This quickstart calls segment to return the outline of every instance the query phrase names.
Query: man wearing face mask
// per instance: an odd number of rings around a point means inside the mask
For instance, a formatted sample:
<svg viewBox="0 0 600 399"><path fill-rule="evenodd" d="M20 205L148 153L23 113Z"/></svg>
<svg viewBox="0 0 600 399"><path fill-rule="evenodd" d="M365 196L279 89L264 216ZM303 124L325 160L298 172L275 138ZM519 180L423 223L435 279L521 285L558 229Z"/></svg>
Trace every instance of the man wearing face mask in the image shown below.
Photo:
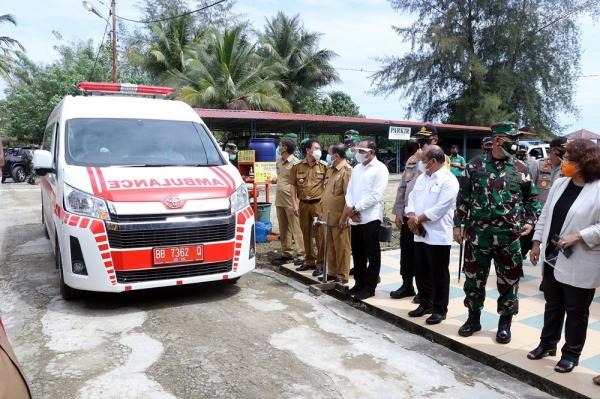
<svg viewBox="0 0 600 399"><path fill-rule="evenodd" d="M305 255L305 263L295 270L302 271L314 268L313 277L322 274L322 266L324 261L323 244L323 239L320 225L313 226L313 218L321 216L322 210L320 202L323 192L324 182L327 165L321 158L322 154L319 142L310 138L304 144L302 148L305 158L299 163L293 167L290 180L291 188L292 206L294 214L299 217L299 221L302 232Z"/></svg>
<svg viewBox="0 0 600 399"><path fill-rule="evenodd" d="M345 154L347 163L353 168L357 163L355 159L354 154L351 149L356 146L360 143L359 132L355 130L349 130L345 132L344 138Z"/></svg>
<svg viewBox="0 0 600 399"><path fill-rule="evenodd" d="M464 286L465 298L464 303L470 312L468 318L458 331L459 335L467 337L481 330L480 317L484 304L486 283L493 258L496 272L498 293L497 310L500 315L496 337L497 342L503 344L510 342L512 316L518 313L518 287L522 271L522 256L520 250L520 236L530 234L540 212L540 205L537 199L537 192L532 182L526 165L514 157L517 149L516 139L520 134L514 122L500 122L492 126L493 146L491 152L469 162L466 169L466 175L457 198L453 233L455 242L461 243L465 239L464 265L465 281Z"/></svg>
<svg viewBox="0 0 600 399"><path fill-rule="evenodd" d="M293 166L301 162L294 154L296 151L296 144L294 140L290 138L282 138L278 147L280 155L276 162L277 178L269 182L276 185L276 198L275 202L277 219L280 231L281 255L273 258L273 264L279 265L293 261L295 265L299 266L303 264L304 248L302 234L298 218L293 211L292 204L290 180Z"/></svg>
<svg viewBox="0 0 600 399"><path fill-rule="evenodd" d="M374 296L376 287L378 283L381 264L381 252L378 237L379 228L383 219L383 196L388 183L389 173L387 167L376 158L377 147L375 142L371 140L362 140L354 150L357 164L353 169L345 197L346 207L340 221L340 228L344 228L350 219L351 226L351 244L354 269L355 284L349 291L355 299L362 300Z"/></svg>
<svg viewBox="0 0 600 399"><path fill-rule="evenodd" d="M414 261L414 236L407 224L407 217L405 211L405 207L408 202L408 197L413 188L417 178L424 171L424 166L421 160L423 151L431 144L437 144L437 131L435 126L427 125L420 128L413 138L417 142L418 148L416 152L407 160L396 195L393 211L395 215L395 224L401 230L400 239L400 272L402 279L402 284L398 289L390 292L391 299L401 299L407 297L412 297L416 295L413 283L413 279L415 275ZM413 299L414 302L419 302L418 296Z"/></svg>
<svg viewBox="0 0 600 399"><path fill-rule="evenodd" d="M352 169L347 163L345 157L345 148L343 144L339 143L330 145L328 151L328 160L331 160L331 166L328 167L325 178L324 189L321 199L322 211L322 220L328 220L327 245L327 254L328 274L327 278L342 284L346 284L349 279L350 249L350 229L345 226L340 228L340 223L345 206L345 197L349 180L352 173Z"/></svg>

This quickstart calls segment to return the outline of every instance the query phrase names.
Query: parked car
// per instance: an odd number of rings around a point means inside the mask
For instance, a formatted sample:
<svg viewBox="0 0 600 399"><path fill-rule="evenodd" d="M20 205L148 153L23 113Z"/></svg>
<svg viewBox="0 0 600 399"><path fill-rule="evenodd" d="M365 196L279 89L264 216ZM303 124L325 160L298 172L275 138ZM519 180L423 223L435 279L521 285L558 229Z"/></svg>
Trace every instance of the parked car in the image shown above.
<svg viewBox="0 0 600 399"><path fill-rule="evenodd" d="M32 161L34 147L20 147L18 148L8 148L5 154L5 163L2 169L2 183L4 183L7 178L11 178L18 183L26 181L27 176L31 174L31 159Z"/></svg>
<svg viewBox="0 0 600 399"><path fill-rule="evenodd" d="M520 141L520 145L527 147L527 152L531 158L535 159L539 159L548 157L550 149L549 143L545 143L538 141Z"/></svg>

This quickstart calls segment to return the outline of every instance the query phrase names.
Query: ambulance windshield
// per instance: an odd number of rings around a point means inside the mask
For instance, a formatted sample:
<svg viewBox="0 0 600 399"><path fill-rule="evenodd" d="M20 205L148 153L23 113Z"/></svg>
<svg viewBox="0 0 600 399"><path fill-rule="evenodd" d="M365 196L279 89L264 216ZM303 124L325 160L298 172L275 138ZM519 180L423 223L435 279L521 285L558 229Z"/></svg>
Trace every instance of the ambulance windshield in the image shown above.
<svg viewBox="0 0 600 399"><path fill-rule="evenodd" d="M86 166L210 166L226 164L218 146L212 139L209 132L200 124L188 121L94 118L78 118L67 121L65 128L67 132L65 146L67 164Z"/></svg>

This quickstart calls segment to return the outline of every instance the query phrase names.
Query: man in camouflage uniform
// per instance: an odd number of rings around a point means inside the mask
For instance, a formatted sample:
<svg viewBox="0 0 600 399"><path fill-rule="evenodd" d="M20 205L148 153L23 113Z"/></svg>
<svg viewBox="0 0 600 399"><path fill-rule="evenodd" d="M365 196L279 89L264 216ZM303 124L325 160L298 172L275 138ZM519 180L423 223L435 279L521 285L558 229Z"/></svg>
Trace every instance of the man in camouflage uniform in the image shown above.
<svg viewBox="0 0 600 399"><path fill-rule="evenodd" d="M402 277L402 285L396 290L390 292L391 299L400 299L416 295L413 284L413 279L415 275L414 242L414 235L407 226L407 218L404 209L408 202L408 197L414 186L416 179L423 171L424 166L421 161L421 157L427 146L431 144L436 145L438 140L435 127L428 125L423 127L412 137L416 140L418 147L417 151L407 160L401 180L397 190L395 202L393 208L393 212L396 216L395 221L396 226L400 229L400 273ZM413 301L418 302L420 298L416 297Z"/></svg>
<svg viewBox="0 0 600 399"><path fill-rule="evenodd" d="M302 271L314 268L313 277L321 274L324 260L323 241L320 225L313 225L313 218L321 216L322 210L320 202L323 192L325 174L327 170L327 163L320 160L322 154L320 145L317 140L309 139L304 144L302 148L305 158L293 167L290 179L292 206L295 215L299 217L300 226L303 238L305 255L305 263L295 270Z"/></svg>
<svg viewBox="0 0 600 399"><path fill-rule="evenodd" d="M480 314L484 305L486 284L492 258L494 260L499 296L497 302L497 310L500 315L496 341L503 344L510 342L512 315L518 313L518 290L519 280L522 274L522 256L520 250L520 236L528 234L533 228L540 210L536 189L532 182L526 165L514 157L517 147L516 138L520 135L514 122L502 122L492 125L493 147L491 152L471 161L467 166L465 179L459 191L454 223L454 240L460 243L465 238L465 251L464 270L466 278L464 285L465 298L464 303L469 310L469 317L457 333L462 336L466 337L481 329Z"/></svg>
<svg viewBox="0 0 600 399"><path fill-rule="evenodd" d="M346 226L340 227L343 212L346 206L345 197L352 170L345 158L345 146L342 144L334 144L329 147L329 154L333 163L327 170L325 180L323 193L321 199L322 212L321 220L328 220L327 247L328 279L332 279L341 284L346 284L349 279L349 270L351 249L350 238L350 229Z"/></svg>

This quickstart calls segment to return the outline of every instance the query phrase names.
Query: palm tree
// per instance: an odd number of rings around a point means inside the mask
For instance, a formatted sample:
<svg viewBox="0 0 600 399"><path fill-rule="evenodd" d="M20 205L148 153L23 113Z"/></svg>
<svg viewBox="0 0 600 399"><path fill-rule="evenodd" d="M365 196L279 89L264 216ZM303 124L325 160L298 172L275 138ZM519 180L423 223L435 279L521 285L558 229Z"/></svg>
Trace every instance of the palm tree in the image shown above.
<svg viewBox="0 0 600 399"><path fill-rule="evenodd" d="M299 15L289 18L279 11L276 16L267 22L264 33L260 35L261 52L273 61L286 67L281 79L285 85L281 92L283 97L292 104L295 111L299 110L301 100L306 94L340 80L336 70L330 63L331 59L337 56L335 52L325 49L318 49L318 42L320 34L306 31L302 26Z"/></svg>
<svg viewBox="0 0 600 399"><path fill-rule="evenodd" d="M7 36L0 36L0 76L9 84L13 84L12 74L15 66L15 58L12 56L15 52L14 48L16 47L22 51L25 51L24 47L15 39ZM11 14L0 15L0 24L2 23L9 22L16 25L16 19Z"/></svg>
<svg viewBox="0 0 600 399"><path fill-rule="evenodd" d="M186 49L185 59L182 71L170 70L168 82L178 88L178 98L194 107L203 107L227 109L246 109L291 112L290 104L279 93L284 86L278 78L282 70L280 65L265 62L256 52L256 46L248 42L240 26L229 29L225 29L223 33L212 29L206 34L204 42L190 45Z"/></svg>
<svg viewBox="0 0 600 399"><path fill-rule="evenodd" d="M152 23L148 27L150 33L146 35L135 35L130 39L129 48L126 55L129 62L135 65L139 65L152 79L158 82L164 81L166 72L170 70L182 70L184 61L184 48L190 44L199 41L201 35L196 26L194 18L191 14L184 14L185 10L177 8L167 12L163 17L165 21Z"/></svg>

